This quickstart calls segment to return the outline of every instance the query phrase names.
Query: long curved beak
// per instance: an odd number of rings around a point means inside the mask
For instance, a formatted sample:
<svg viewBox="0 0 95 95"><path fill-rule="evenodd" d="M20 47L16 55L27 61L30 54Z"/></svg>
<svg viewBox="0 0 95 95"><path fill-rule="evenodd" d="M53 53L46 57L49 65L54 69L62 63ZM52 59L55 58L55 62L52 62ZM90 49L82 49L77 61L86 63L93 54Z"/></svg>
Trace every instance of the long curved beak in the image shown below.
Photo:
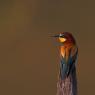
<svg viewBox="0 0 95 95"><path fill-rule="evenodd" d="M60 37L64 38L64 35L55 35L53 36L51 37Z"/></svg>
<svg viewBox="0 0 95 95"><path fill-rule="evenodd" d="M53 35L55 36L50 36L53 37L61 37L58 35Z"/></svg>

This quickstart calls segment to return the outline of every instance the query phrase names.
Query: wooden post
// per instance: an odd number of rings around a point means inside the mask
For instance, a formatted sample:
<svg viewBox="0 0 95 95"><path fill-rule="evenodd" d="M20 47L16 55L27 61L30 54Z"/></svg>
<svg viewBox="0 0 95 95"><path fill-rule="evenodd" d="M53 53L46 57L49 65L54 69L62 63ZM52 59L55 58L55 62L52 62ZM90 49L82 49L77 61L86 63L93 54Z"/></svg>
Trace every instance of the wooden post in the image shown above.
<svg viewBox="0 0 95 95"><path fill-rule="evenodd" d="M77 82L76 73L76 69L74 68L69 76L67 77L63 80L60 78L60 75L59 77L57 85L57 95L77 95Z"/></svg>

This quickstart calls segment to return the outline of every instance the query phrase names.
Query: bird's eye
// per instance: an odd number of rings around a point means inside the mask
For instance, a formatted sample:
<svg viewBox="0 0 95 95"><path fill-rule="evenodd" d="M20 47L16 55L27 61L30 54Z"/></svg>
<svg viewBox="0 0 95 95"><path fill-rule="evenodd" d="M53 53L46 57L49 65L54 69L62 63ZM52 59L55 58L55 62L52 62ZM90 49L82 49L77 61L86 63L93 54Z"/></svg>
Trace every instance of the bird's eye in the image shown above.
<svg viewBox="0 0 95 95"><path fill-rule="evenodd" d="M63 37L63 34L60 34L59 37Z"/></svg>

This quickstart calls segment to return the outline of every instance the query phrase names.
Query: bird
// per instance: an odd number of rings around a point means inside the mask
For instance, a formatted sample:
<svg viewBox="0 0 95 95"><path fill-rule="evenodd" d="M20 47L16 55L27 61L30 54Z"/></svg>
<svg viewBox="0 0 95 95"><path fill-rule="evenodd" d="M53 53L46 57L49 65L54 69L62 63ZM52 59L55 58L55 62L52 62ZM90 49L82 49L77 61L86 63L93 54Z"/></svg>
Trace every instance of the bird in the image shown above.
<svg viewBox="0 0 95 95"><path fill-rule="evenodd" d="M57 38L59 43L60 43L60 57L59 72L58 76L57 89L57 95L77 95L77 80L76 71L76 67L78 56L78 47L74 37L73 36L70 32L62 32L58 34L53 36L53 37Z"/></svg>

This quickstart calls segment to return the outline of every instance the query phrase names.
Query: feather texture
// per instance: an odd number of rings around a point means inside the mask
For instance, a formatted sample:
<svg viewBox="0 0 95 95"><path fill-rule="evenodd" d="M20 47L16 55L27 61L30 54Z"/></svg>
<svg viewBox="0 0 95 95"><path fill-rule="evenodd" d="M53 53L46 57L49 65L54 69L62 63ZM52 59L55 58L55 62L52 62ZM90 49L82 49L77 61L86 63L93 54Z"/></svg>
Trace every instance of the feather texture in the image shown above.
<svg viewBox="0 0 95 95"><path fill-rule="evenodd" d="M60 71L59 78L57 85L57 95L77 95L77 84L76 73L76 69L75 65L77 64L75 64L77 57L78 53L78 49L77 46L73 46L72 44L72 47L68 47L66 48L65 46L65 49L63 46L60 48L64 48L63 51L64 49L63 53L62 50L61 51L62 53L61 54ZM64 53L64 57L63 55Z"/></svg>

